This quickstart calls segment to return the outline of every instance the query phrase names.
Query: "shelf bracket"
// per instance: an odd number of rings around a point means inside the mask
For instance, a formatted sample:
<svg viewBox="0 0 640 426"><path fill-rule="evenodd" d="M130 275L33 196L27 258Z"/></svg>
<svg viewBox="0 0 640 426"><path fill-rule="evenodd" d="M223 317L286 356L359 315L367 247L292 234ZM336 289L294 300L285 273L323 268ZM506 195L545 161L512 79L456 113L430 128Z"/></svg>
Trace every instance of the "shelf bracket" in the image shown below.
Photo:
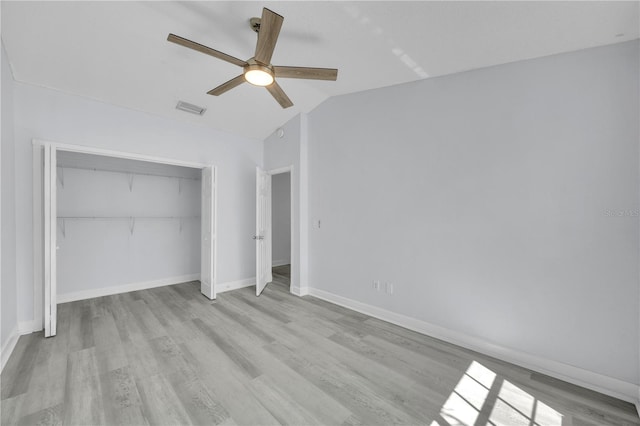
<svg viewBox="0 0 640 426"><path fill-rule="evenodd" d="M128 183L130 191L131 193L132 191L134 178L134 174L130 173L127 174L128 178Z"/></svg>
<svg viewBox="0 0 640 426"><path fill-rule="evenodd" d="M129 220L129 225L130 235L133 235L135 226L135 219L134 217L130 217Z"/></svg>

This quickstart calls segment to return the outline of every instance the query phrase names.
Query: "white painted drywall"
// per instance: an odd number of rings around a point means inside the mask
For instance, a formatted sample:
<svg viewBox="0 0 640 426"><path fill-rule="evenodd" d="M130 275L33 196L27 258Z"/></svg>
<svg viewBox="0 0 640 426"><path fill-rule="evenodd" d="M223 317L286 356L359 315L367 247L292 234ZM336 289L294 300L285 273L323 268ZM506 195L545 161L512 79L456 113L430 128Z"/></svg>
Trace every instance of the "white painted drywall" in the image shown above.
<svg viewBox="0 0 640 426"><path fill-rule="evenodd" d="M291 174L287 172L278 174L272 176L272 252L273 266L277 266L290 264L291 258L291 186Z"/></svg>
<svg viewBox="0 0 640 426"><path fill-rule="evenodd" d="M299 115L282 126L283 134L281 138L277 131L264 141L264 168L267 170L272 170L284 167L293 166L293 170L290 177L293 181L293 190L291 194L291 202L293 205L293 215L291 218L293 225L293 234L291 252L291 285L292 289L299 288L301 280L300 268L301 254L301 250L300 215L301 211L300 196L300 181L301 163L300 159L301 125L301 116Z"/></svg>
<svg viewBox="0 0 640 426"><path fill-rule="evenodd" d="M1 61L1 134L1 216L1 264L0 268L1 274L1 308L0 348L5 348L6 343L17 329L18 320L16 303L17 299L16 270L16 237L15 226L16 222L15 199L14 133L14 109L13 90L14 82L6 53L2 44Z"/></svg>
<svg viewBox="0 0 640 426"><path fill-rule="evenodd" d="M309 204L311 224L320 218L323 227L310 229L310 285L319 289L408 316L505 347L635 384L639 384L639 265L639 90L638 41L494 67L333 98L309 114ZM372 280L394 283L394 295L372 290ZM430 64L421 64L428 73Z"/></svg>
<svg viewBox="0 0 640 426"><path fill-rule="evenodd" d="M215 164L218 168L218 283L224 283L248 279L255 276L255 248L252 238L255 228L255 167L262 164L262 141L239 137L205 127L171 120L48 89L16 82L14 94L15 107L16 225L17 253L18 309L19 321L31 320L34 316L32 211L33 198L32 157L32 139L37 138L70 144L75 144L195 162ZM215 114L215 109L210 109L206 114Z"/></svg>
<svg viewBox="0 0 640 426"><path fill-rule="evenodd" d="M200 180L140 174L71 168L59 168L63 178L57 181L58 230L57 235L57 291L60 298L73 293L200 274ZM134 217L133 222L125 217ZM133 184L129 188L129 178Z"/></svg>

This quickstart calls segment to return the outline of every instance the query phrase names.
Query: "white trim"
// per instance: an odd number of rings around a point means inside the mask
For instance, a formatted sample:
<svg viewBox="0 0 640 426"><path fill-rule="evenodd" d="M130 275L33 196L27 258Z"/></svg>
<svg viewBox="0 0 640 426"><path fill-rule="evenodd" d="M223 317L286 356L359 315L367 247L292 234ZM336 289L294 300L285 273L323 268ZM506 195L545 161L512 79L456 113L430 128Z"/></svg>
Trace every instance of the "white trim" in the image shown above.
<svg viewBox="0 0 640 426"><path fill-rule="evenodd" d="M56 166L56 151L55 146L48 144L44 146L43 181L43 233L44 263L43 267L44 287L44 321L45 337L55 336L56 332L56 297L57 293L56 288L56 281L57 277L56 268L57 264L56 257Z"/></svg>
<svg viewBox="0 0 640 426"><path fill-rule="evenodd" d="M310 294L310 290L309 287L291 286L290 291L293 294L300 297L305 296Z"/></svg>
<svg viewBox="0 0 640 426"><path fill-rule="evenodd" d="M0 350L0 372L3 370L17 343L20 333L19 335L18 329L18 325L16 325L10 334L7 340Z"/></svg>
<svg viewBox="0 0 640 426"><path fill-rule="evenodd" d="M193 274L158 280L127 284L123 285L76 292L64 294L57 297L58 304L99 297L136 291L183 283L192 281L196 281L200 279L200 274ZM238 289L255 285L255 278L247 278L249 279L227 282L216 286L216 293L220 293ZM42 325L37 326L37 320L20 322L15 330L17 342L17 336L28 334L39 331L43 329ZM2 351L4 355L4 348Z"/></svg>
<svg viewBox="0 0 640 426"><path fill-rule="evenodd" d="M54 147L58 150L98 155L136 160L150 162L173 165L192 168L197 168L202 169L211 165L195 162L185 161L162 157L153 156L137 153L98 148L90 146L67 144L38 139L33 139L32 144L44 146L49 145Z"/></svg>
<svg viewBox="0 0 640 426"><path fill-rule="evenodd" d="M58 303L64 303L87 299L135 291L148 289L187 282L199 280L200 273L187 275L142 282L130 283L127 284L80 291L63 294L58 294L57 299Z"/></svg>
<svg viewBox="0 0 640 426"><path fill-rule="evenodd" d="M267 171L268 174L273 176L274 175L278 174L289 173L292 171L293 167L291 164L290 166L286 166L270 170Z"/></svg>
<svg viewBox="0 0 640 426"><path fill-rule="evenodd" d="M246 279L228 282L219 284L216 288L216 292L219 293L235 290L247 287L255 286L256 282L256 277Z"/></svg>
<svg viewBox="0 0 640 426"><path fill-rule="evenodd" d="M30 320L32 321L22 321L18 323L18 333L20 336L28 334L35 332L42 331L44 327L41 323L39 326L35 320Z"/></svg>
<svg viewBox="0 0 640 426"><path fill-rule="evenodd" d="M299 283L297 283L301 288L309 286L309 225L310 221L309 212L309 179L308 148L309 144L308 131L308 115L305 113L300 113L300 139L299 190L299 248L298 246L300 260L299 263Z"/></svg>
<svg viewBox="0 0 640 426"><path fill-rule="evenodd" d="M20 336L37 332L42 331L42 325L36 326L37 322L34 320L30 321L24 321L17 324L12 331L8 340L0 350L0 373L4 368L8 360L13 352Z"/></svg>
<svg viewBox="0 0 640 426"><path fill-rule="evenodd" d="M213 278L214 299L216 296L218 285L218 271L219 267L218 260L218 190L219 192L218 183L218 179L217 166L211 165L213 178L214 196L212 217L213 215L213 227L214 231L213 240L213 260L212 258L213 266Z"/></svg>
<svg viewBox="0 0 640 426"><path fill-rule="evenodd" d="M291 264L291 260L273 260L272 263L272 267L277 267Z"/></svg>
<svg viewBox="0 0 640 426"><path fill-rule="evenodd" d="M638 385L573 366L487 342L479 338L452 330L357 301L322 290L314 288L309 288L309 294L324 300L408 329L429 336L509 362L577 385L633 403L638 402L640 389Z"/></svg>
<svg viewBox="0 0 640 426"><path fill-rule="evenodd" d="M34 322L44 328L44 253L43 204L44 193L43 192L43 177L44 153L43 146L33 144L32 158L33 206L32 216L33 232L33 285L34 295L33 300Z"/></svg>

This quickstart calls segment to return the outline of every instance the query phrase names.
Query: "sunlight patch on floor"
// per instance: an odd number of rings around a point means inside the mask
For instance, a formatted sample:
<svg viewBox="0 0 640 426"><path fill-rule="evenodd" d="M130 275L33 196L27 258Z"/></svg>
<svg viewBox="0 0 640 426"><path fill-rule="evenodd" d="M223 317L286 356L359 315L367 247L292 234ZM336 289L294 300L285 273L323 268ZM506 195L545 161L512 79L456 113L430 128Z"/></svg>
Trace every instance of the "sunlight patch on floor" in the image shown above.
<svg viewBox="0 0 640 426"><path fill-rule="evenodd" d="M434 420L430 426L436 426L445 424L470 426L478 424L486 424L498 426L516 426L520 425L529 426L558 426L562 424L563 415L546 404L498 375L478 362L473 361L450 395L440 411L441 421Z"/></svg>

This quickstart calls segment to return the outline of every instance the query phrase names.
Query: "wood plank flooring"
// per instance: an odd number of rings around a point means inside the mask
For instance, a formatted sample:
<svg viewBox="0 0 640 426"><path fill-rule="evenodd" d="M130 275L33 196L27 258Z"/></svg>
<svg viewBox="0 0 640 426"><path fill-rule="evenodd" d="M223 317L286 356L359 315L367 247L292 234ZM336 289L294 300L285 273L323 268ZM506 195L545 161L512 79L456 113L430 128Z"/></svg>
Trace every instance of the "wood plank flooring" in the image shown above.
<svg viewBox="0 0 640 426"><path fill-rule="evenodd" d="M206 425L386 425L393 424L456 425L640 425L640 420L632 405L457 347L310 297L299 298L288 293L288 270L282 266L258 299L252 287L220 294L215 302L204 298L195 282L63 304L58 307L58 336L45 340L40 332L21 337L1 376L1 424L136 425L152 424L173 425L193 424Z"/></svg>

